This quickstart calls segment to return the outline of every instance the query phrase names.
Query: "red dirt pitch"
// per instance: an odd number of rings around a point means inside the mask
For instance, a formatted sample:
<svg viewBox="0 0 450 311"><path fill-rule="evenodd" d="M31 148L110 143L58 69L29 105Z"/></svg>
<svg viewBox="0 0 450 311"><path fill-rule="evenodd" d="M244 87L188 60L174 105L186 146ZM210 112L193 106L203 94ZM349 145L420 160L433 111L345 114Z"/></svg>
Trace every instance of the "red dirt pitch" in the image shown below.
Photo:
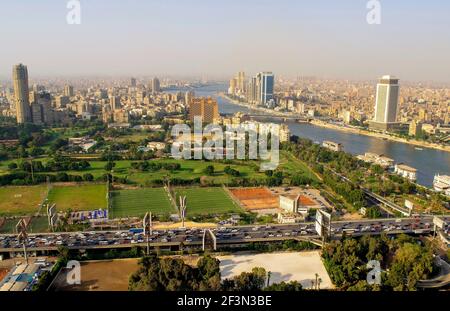
<svg viewBox="0 0 450 311"><path fill-rule="evenodd" d="M232 194L236 199L240 201L241 205L245 208L249 210L255 210L270 209L279 208L279 198L272 193L269 189L265 188L236 188L234 189L229 189Z"/></svg>

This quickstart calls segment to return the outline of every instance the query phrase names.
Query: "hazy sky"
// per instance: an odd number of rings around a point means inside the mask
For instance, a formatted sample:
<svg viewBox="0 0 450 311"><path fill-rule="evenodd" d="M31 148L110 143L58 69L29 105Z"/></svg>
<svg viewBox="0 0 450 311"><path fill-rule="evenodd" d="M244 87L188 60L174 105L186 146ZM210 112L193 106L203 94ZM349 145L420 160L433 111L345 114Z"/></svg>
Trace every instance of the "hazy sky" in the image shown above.
<svg viewBox="0 0 450 311"><path fill-rule="evenodd" d="M450 82L450 0L382 0L382 25L370 25L366 23L367 0L163 0L81 0L82 16L80 25L66 24L67 0L0 0L0 76L10 76L13 64L21 62L29 66L29 76L48 75L185 75L189 74L226 75L241 70L251 73L270 69L277 75L311 75L355 79L374 79L384 74L393 74L404 80L428 80Z"/></svg>

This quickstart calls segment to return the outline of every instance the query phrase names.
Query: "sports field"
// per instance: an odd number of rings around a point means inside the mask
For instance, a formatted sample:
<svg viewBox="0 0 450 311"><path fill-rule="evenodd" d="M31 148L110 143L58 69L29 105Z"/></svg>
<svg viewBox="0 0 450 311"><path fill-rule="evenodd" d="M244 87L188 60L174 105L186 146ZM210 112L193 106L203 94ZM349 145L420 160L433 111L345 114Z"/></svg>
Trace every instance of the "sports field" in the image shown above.
<svg viewBox="0 0 450 311"><path fill-rule="evenodd" d="M187 208L186 213L187 216L212 214L237 213L242 211L232 200L222 188L180 188L175 190L176 196L185 195Z"/></svg>
<svg viewBox="0 0 450 311"><path fill-rule="evenodd" d="M102 209L106 209L107 207L106 195L107 191L105 184L83 184L81 185L76 185L60 186L62 185L53 186L48 195L48 200L50 204L55 203L57 211L65 211L69 210L76 211Z"/></svg>
<svg viewBox="0 0 450 311"><path fill-rule="evenodd" d="M238 199L242 206L249 210L270 209L279 208L279 201L278 197L273 194L269 189L265 188L233 188L229 189L233 196Z"/></svg>
<svg viewBox="0 0 450 311"><path fill-rule="evenodd" d="M112 210L110 213L111 218L118 218L130 216L143 216L147 212L151 212L155 215L167 215L176 213L169 200L168 195L164 189L165 188L149 188L145 189L112 191Z"/></svg>
<svg viewBox="0 0 450 311"><path fill-rule="evenodd" d="M25 186L21 187L0 187L0 216L23 215L31 215L37 212L40 205L45 198L47 191L46 186Z"/></svg>

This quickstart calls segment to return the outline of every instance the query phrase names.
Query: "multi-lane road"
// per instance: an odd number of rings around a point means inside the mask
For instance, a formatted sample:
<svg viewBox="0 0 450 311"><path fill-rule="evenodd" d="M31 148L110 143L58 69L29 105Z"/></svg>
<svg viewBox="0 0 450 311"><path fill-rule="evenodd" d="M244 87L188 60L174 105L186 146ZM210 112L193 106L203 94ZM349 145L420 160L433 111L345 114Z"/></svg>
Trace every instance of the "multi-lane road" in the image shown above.
<svg viewBox="0 0 450 311"><path fill-rule="evenodd" d="M147 245L147 238L142 232L122 231L93 231L91 232L77 232L29 234L26 246L29 251L37 251L54 250L61 246L65 246L71 249L122 248ZM279 241L291 239L306 240L319 244L320 238L316 233L314 222L284 225L274 224L268 225L240 226L213 228L209 229L215 235L217 246L250 242ZM427 234L433 231L433 217L424 216L419 218L381 219L333 222L331 226L332 238L339 238L344 234L355 236L366 235L375 235L383 233L390 234ZM165 247L178 246L182 243L186 246L202 245L205 229L192 228L180 229L170 230L154 230L149 237L150 246L160 246ZM22 251L23 246L18 240L16 235L0 235L0 253L18 253Z"/></svg>

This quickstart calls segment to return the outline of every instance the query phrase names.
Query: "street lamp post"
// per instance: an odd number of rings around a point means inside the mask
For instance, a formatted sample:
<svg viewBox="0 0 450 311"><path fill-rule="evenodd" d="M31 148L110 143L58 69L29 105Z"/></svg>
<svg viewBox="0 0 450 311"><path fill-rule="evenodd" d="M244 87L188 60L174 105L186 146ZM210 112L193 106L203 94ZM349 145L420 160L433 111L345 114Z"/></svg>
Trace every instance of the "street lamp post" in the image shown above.
<svg viewBox="0 0 450 311"><path fill-rule="evenodd" d="M16 226L16 228L18 235L18 240L20 244L21 242L23 246L24 256L26 262L28 265L28 258L27 254L26 245L28 238L27 230L27 226L23 218L21 219L20 219Z"/></svg>
<svg viewBox="0 0 450 311"><path fill-rule="evenodd" d="M179 208L179 212L182 222L182 228L185 228L185 223L186 207L187 209L186 202L186 196L180 196L179 198L180 204Z"/></svg>

